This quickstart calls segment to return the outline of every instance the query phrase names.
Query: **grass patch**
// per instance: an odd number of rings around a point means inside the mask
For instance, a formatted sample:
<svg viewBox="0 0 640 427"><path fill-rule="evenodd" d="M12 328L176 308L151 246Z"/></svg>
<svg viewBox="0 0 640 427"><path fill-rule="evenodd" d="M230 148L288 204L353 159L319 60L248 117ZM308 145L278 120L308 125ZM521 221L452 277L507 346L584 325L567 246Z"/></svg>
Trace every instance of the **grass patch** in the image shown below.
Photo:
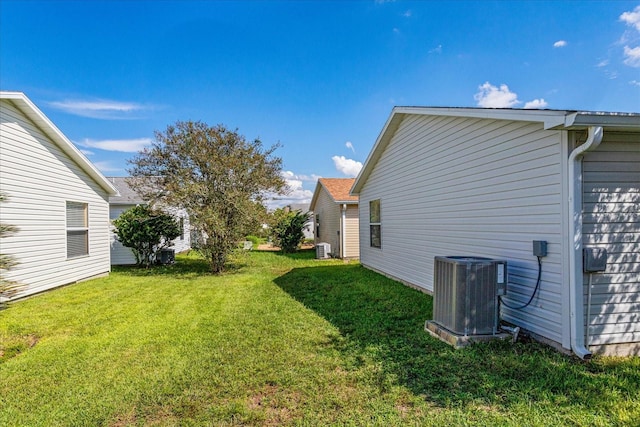
<svg viewBox="0 0 640 427"><path fill-rule="evenodd" d="M149 269L117 268L109 277L73 285L13 304L10 309L0 312L0 425L396 425L629 425L640 419L640 359L596 358L587 364L532 342L479 344L458 352L424 333L423 322L431 317L431 298L351 263L314 260L312 251L289 254L253 251L234 260L234 271L218 276L209 275L206 263L195 257L179 256L177 264Z"/></svg>

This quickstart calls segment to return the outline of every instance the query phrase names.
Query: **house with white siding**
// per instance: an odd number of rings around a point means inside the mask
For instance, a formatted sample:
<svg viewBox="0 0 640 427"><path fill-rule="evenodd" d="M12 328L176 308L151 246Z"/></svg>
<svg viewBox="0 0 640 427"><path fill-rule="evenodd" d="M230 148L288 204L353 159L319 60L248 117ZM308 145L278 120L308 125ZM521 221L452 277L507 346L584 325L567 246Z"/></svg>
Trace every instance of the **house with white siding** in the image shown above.
<svg viewBox="0 0 640 427"><path fill-rule="evenodd" d="M1 238L1 253L13 256L19 264L4 274L6 278L21 283L23 288L16 298L38 293L49 289L110 273L109 232L109 197L117 195L117 190L47 117L21 92L0 92L0 192L7 196L8 200L0 204L0 222L16 226L19 230L11 236Z"/></svg>
<svg viewBox="0 0 640 427"><path fill-rule="evenodd" d="M110 231L111 265L132 265L136 263L135 257L131 249L122 245L117 239L112 221L116 219L125 211L138 205L147 203L138 193L133 190L127 182L128 177L107 177L108 181L118 190L119 195L109 197L109 217L111 222ZM172 241L171 249L178 253L186 251L191 248L191 238L189 218L185 211L177 208L166 208L165 211L169 214L174 216L180 225L181 235Z"/></svg>
<svg viewBox="0 0 640 427"><path fill-rule="evenodd" d="M640 355L640 114L566 111L464 108L395 107L391 113L350 192L360 197L360 261L364 266L430 293L433 289L435 256L476 256L508 261L508 283L499 314L504 322L521 327L534 337L587 359L593 353ZM607 250L605 271L588 273L583 260L584 251ZM531 253L533 240L547 241L547 255L541 258L542 268L538 287L538 259ZM507 308L525 305L533 295L530 305L520 309Z"/></svg>
<svg viewBox="0 0 640 427"><path fill-rule="evenodd" d="M321 243L330 243L332 256L345 259L357 259L359 255L359 228L358 197L348 194L355 180L354 178L319 178L311 202L310 209L313 213L314 239L316 244Z"/></svg>

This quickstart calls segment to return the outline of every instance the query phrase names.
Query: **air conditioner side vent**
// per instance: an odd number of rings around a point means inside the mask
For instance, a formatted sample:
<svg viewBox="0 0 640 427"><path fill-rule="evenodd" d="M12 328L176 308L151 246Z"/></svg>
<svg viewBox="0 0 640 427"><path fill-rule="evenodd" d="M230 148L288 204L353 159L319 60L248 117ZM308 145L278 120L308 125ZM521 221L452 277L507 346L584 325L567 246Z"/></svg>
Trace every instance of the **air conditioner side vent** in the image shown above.
<svg viewBox="0 0 640 427"><path fill-rule="evenodd" d="M448 257L435 257L434 264L433 321L455 334L464 336L496 334L499 326L498 295L506 293L507 273L507 262L480 257L456 256Z"/></svg>

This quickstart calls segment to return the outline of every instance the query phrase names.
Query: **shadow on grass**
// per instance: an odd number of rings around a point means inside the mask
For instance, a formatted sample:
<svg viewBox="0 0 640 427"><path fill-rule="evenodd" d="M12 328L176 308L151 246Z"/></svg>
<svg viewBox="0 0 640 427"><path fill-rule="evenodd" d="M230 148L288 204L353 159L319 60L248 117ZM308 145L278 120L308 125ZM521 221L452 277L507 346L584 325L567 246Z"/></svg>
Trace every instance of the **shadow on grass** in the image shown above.
<svg viewBox="0 0 640 427"><path fill-rule="evenodd" d="M165 276L174 276L182 278L195 277L205 275L214 275L208 262L195 251L189 251L189 253L183 253L176 256L175 263L164 265L153 265L148 268L141 267L133 265L121 266L113 266L111 271L125 273L132 276L142 277ZM240 252L232 257L225 267L223 274L233 273L247 266L246 257Z"/></svg>
<svg viewBox="0 0 640 427"><path fill-rule="evenodd" d="M292 253L286 253L279 250L276 251L272 250L254 250L254 252L265 252L272 253L276 255L284 257L295 260L311 260L315 258L315 249L301 249L296 252Z"/></svg>
<svg viewBox="0 0 640 427"><path fill-rule="evenodd" d="M639 363L627 360L596 359L589 364L561 354L536 342L496 342L474 345L459 351L429 336L424 330L424 321L432 318L432 298L357 265L338 265L294 269L274 281L279 287L337 327L345 339L337 345L354 364L353 369L359 364L377 364L382 367L378 383L382 389L390 384L399 384L439 406L487 405L507 410L511 407L534 403L554 409L562 408L569 413L577 407L612 416L615 424L614 408L623 400L636 398L640 382Z"/></svg>

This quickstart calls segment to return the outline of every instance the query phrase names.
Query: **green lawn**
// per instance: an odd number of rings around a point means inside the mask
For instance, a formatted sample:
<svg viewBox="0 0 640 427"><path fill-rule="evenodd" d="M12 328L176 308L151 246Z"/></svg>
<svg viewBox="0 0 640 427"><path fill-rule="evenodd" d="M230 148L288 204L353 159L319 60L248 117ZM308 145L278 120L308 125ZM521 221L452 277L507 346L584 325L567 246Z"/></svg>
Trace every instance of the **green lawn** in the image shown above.
<svg viewBox="0 0 640 427"><path fill-rule="evenodd" d="M539 344L500 342L478 345L457 351L425 334L423 322L431 317L431 298L351 263L313 260L311 251L290 256L255 251L238 260L233 271L221 276L209 276L206 265L196 258L179 256L177 265L149 270L117 269L108 277L66 287L18 303L0 313L0 426L249 425L634 425L640 424L640 359L596 358L588 363L562 355Z"/></svg>

